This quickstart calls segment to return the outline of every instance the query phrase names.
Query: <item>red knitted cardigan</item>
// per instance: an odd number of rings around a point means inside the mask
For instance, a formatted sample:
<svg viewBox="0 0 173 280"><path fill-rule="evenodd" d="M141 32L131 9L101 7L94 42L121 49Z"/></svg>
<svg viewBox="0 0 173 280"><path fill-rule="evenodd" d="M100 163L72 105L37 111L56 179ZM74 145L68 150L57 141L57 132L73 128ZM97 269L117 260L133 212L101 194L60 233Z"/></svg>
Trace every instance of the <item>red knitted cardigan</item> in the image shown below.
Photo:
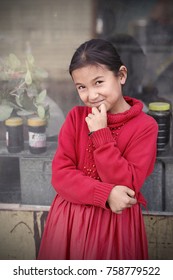
<svg viewBox="0 0 173 280"><path fill-rule="evenodd" d="M95 132L89 136L89 131L86 123L85 118L91 110L91 108L79 106L74 107L68 114L59 134L58 141L58 148L55 154L52 164L52 185L61 197L68 201L73 203L98 206L106 209L106 202L112 188L116 185L124 185L134 190L139 203L146 205L145 200L141 194L140 190L146 178L150 175L153 170L156 157L156 147L158 128L156 121L153 118L142 111L143 104L137 99L128 97L124 97L127 102L131 105L130 109L122 113L115 114L107 113L108 126Z"/></svg>

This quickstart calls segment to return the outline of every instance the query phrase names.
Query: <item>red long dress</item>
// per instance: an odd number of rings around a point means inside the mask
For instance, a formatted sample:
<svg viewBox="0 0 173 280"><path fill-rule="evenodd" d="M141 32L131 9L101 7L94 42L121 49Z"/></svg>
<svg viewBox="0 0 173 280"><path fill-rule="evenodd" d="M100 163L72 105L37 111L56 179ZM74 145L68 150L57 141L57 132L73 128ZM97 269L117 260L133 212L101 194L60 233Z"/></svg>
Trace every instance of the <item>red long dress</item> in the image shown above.
<svg viewBox="0 0 173 280"><path fill-rule="evenodd" d="M147 241L143 218L141 211L140 203L145 204L145 200L140 192L140 190L146 178L153 171L156 155L156 145L158 128L154 119L146 114L142 110L142 103L135 98L125 97L126 101L132 106L129 110L123 113L115 114L107 113L108 127L99 130L88 136L88 129L85 118L91 110L90 108L81 106L75 107L69 112L60 132L59 136L58 147L52 163L52 184L57 193L50 209L41 243L38 259L73 259L77 260L82 259L104 260L119 259L148 259ZM111 190L116 185L123 185L127 186L135 191L138 203L132 207L123 210L122 214L116 214L111 211L106 203L108 197Z"/></svg>

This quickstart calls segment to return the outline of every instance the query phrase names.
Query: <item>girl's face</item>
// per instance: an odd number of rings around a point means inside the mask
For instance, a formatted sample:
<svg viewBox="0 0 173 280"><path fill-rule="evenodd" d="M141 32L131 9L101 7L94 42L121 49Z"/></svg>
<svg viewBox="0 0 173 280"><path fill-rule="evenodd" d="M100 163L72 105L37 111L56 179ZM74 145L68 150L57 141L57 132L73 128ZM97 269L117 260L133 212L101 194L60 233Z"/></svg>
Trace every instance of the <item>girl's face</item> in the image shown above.
<svg viewBox="0 0 173 280"><path fill-rule="evenodd" d="M107 111L111 113L117 113L122 112L126 109L124 99L122 93L122 86L125 82L127 77L127 70L125 66L120 66L120 72L117 76L104 65L90 65L77 69L72 72L72 77L78 91L80 98L86 106L91 107L95 107L99 108L101 104L105 104Z"/></svg>

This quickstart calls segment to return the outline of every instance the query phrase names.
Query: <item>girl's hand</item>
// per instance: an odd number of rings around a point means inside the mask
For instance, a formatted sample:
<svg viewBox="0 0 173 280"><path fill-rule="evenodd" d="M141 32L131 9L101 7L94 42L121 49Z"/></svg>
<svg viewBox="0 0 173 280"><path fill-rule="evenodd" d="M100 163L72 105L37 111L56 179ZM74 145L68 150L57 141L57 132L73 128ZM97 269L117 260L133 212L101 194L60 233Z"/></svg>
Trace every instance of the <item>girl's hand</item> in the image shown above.
<svg viewBox="0 0 173 280"><path fill-rule="evenodd" d="M111 191L107 201L111 210L115 213L118 214L122 213L122 212L124 209L132 207L133 205L137 203L137 201L135 197L135 192L129 188L125 186L117 185Z"/></svg>
<svg viewBox="0 0 173 280"><path fill-rule="evenodd" d="M92 113L88 114L88 115L85 119L86 122L88 126L89 131L91 132L96 131L103 128L107 127L107 113L105 104L100 104L102 105L98 108L94 107L92 109Z"/></svg>

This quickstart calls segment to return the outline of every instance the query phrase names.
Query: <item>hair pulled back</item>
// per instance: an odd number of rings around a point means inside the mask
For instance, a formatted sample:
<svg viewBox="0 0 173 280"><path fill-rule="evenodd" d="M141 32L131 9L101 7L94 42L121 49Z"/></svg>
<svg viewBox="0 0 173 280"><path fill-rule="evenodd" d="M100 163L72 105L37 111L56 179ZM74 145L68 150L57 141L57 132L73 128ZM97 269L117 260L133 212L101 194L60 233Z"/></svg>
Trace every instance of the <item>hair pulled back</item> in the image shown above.
<svg viewBox="0 0 173 280"><path fill-rule="evenodd" d="M109 70L115 72L113 73L118 74L120 68L123 64L118 53L113 45L113 44L106 40L102 39L92 39L88 41L87 41L80 45L73 55L71 61L69 68L69 72L72 76L72 72L77 69L90 65L99 65L101 64L106 66Z"/></svg>

